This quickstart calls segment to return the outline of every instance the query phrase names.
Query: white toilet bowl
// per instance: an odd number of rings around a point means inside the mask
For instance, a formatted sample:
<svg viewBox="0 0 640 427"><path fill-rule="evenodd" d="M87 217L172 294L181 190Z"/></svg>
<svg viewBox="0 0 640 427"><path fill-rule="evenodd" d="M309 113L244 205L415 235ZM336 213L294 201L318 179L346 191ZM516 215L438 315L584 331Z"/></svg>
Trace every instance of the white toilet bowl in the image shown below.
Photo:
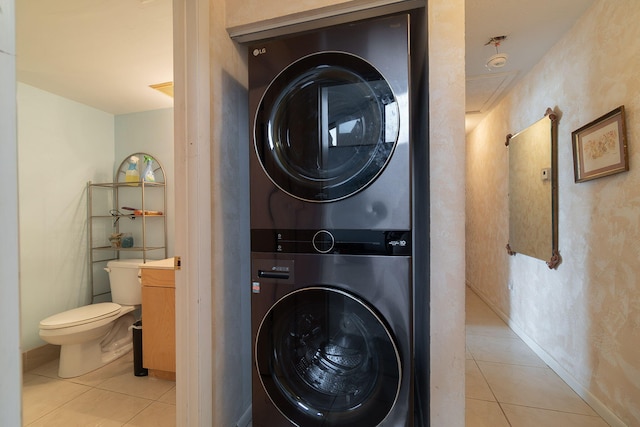
<svg viewBox="0 0 640 427"><path fill-rule="evenodd" d="M124 306L114 303L98 303L77 308L53 315L41 321L39 335L46 342L61 346L58 375L63 378L69 378L79 376L101 367L127 353L132 349L132 338L129 328L135 321L135 317L131 312L136 308L132 306Z"/></svg>
<svg viewBox="0 0 640 427"><path fill-rule="evenodd" d="M98 368L129 352L132 348L132 334L129 328L137 320L131 312L141 304L141 286L139 276L139 265L145 262L141 259L110 260L105 269L109 274L110 288L113 302L92 304L72 309L49 317L41 321L39 335L46 342L61 346L59 370L58 376L68 378L79 376Z"/></svg>

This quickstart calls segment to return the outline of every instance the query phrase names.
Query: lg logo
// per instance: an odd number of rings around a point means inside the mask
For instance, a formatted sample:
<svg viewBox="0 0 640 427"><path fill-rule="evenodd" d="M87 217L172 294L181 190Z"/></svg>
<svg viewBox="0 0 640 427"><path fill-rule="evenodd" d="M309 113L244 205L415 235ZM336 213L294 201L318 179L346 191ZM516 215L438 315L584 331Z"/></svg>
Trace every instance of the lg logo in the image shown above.
<svg viewBox="0 0 640 427"><path fill-rule="evenodd" d="M258 56L262 54L265 54L267 50L263 47L264 48L257 48L253 50L253 54L254 56Z"/></svg>

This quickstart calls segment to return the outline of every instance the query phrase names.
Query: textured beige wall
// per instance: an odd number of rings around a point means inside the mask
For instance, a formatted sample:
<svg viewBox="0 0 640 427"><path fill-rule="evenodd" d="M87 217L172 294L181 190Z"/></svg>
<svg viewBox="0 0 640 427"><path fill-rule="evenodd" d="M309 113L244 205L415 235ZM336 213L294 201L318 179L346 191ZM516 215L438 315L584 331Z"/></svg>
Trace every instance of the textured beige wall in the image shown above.
<svg viewBox="0 0 640 427"><path fill-rule="evenodd" d="M464 64L465 51L464 38L464 0L429 0L428 5L429 107L430 205L431 325L431 385L430 418L432 427L461 427L465 425L464 412L464 348L465 344L464 325L464 216L465 212L464 183L464 99L465 95Z"/></svg>
<svg viewBox="0 0 640 427"><path fill-rule="evenodd" d="M287 1L243 0L245 1L227 1L227 27L233 27L255 23L281 17L284 16L313 10L320 7L349 3L351 0L309 0Z"/></svg>
<svg viewBox="0 0 640 427"><path fill-rule="evenodd" d="M318 15L322 12L323 15L332 15L336 11L342 11L364 9L386 5L392 3L400 3L405 0L302 0L292 1L264 0L254 0L232 1L227 0L227 4L226 23L228 28L257 24L262 25L262 23L272 20L278 20L285 16L294 15L303 15L307 16Z"/></svg>
<svg viewBox="0 0 640 427"><path fill-rule="evenodd" d="M467 138L467 282L509 318L513 323L538 345L575 381L574 386L601 411L611 410L626 425L640 425L640 237L640 74L640 3L636 0L598 0L568 33ZM544 262L521 255L509 258L504 247L508 239L508 152L504 145L505 135L519 131L542 117L547 107L555 108L560 115L558 132L559 222L559 247L563 260L557 270L549 270ZM574 184L571 142L572 131L623 104L626 109L631 171L579 184Z"/></svg>

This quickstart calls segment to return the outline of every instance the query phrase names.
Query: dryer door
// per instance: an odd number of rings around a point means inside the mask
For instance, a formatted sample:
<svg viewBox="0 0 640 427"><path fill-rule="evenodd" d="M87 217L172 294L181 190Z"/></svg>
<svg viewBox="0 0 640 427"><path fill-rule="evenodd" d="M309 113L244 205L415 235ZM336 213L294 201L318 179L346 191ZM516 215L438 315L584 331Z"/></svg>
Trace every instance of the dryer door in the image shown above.
<svg viewBox="0 0 640 427"><path fill-rule="evenodd" d="M331 427L375 426L382 422L395 404L400 388L402 374L400 356L394 338L382 319L363 301L353 295L337 289L322 287L313 287L298 290L282 298L272 307L263 320L257 334L255 353L257 368L262 384L271 400L281 413L296 425L308 427L320 426Z"/></svg>
<svg viewBox="0 0 640 427"><path fill-rule="evenodd" d="M265 92L256 113L254 128L255 149L264 171L279 188L292 196L306 201L327 202L345 198L363 189L381 173L393 153L399 132L399 114L398 103L389 85L375 67L363 59L351 54L336 52L324 52L305 57L290 65L274 79Z"/></svg>

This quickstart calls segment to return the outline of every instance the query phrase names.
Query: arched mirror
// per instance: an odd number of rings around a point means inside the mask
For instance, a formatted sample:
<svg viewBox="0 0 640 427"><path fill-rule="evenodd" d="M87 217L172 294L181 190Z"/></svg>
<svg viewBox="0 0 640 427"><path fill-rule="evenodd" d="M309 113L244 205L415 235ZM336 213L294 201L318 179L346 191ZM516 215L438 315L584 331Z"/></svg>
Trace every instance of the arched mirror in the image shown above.
<svg viewBox="0 0 640 427"><path fill-rule="evenodd" d="M511 256L519 253L546 261L549 268L556 268L561 261L558 248L558 222L557 203L558 199L557 182L557 115L549 107L543 118L515 135L508 135L506 144L509 150L509 239L507 250Z"/></svg>

